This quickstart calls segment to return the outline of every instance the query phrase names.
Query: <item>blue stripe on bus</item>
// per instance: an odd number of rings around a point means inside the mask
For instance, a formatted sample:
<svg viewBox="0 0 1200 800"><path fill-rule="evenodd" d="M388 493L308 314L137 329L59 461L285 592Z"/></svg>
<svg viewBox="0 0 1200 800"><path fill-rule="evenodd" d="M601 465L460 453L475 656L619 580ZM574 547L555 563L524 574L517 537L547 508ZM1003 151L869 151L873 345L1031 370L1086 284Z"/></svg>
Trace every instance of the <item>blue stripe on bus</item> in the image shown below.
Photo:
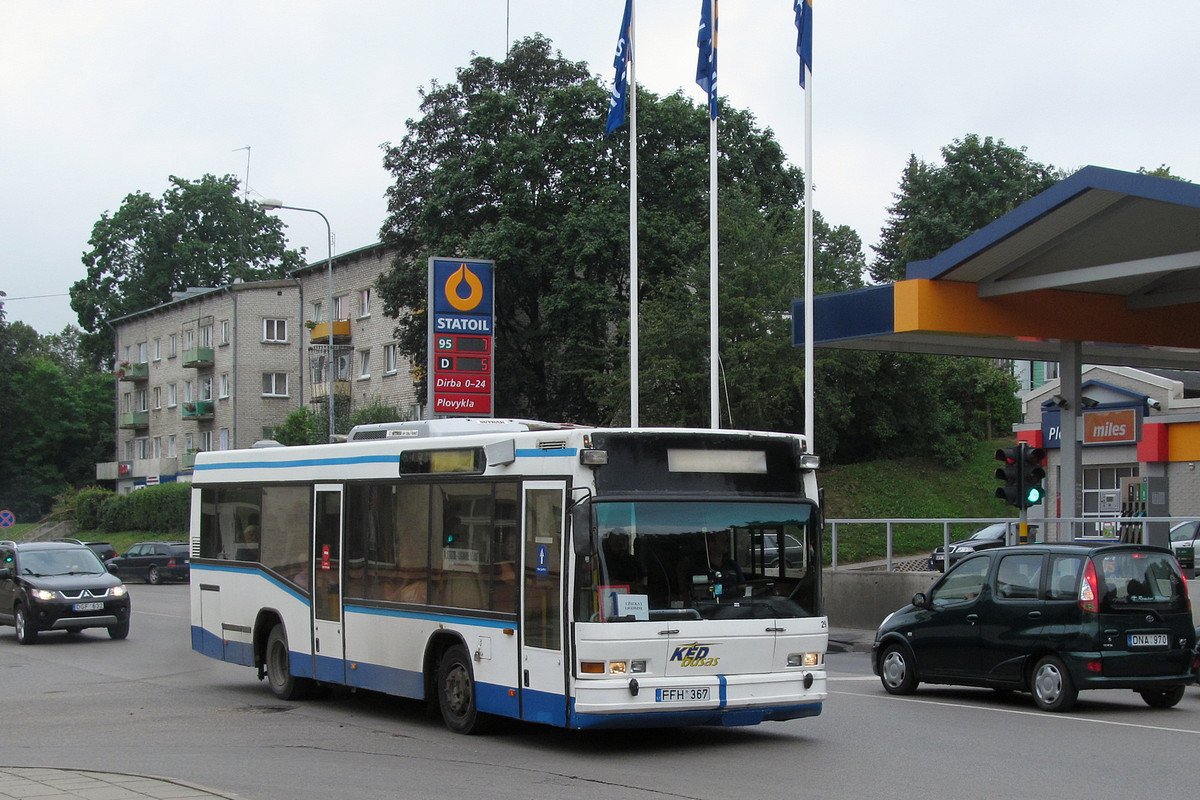
<svg viewBox="0 0 1200 800"><path fill-rule="evenodd" d="M308 596L302 593L293 586L282 581L263 569L255 567L214 565L210 564L191 564L192 571L202 571L251 574L265 578L278 588L287 592L297 600L306 604L310 602Z"/></svg>
<svg viewBox="0 0 1200 800"><path fill-rule="evenodd" d="M321 466L339 466L374 463L399 464L399 455L368 455L342 457L301 459L285 461L218 462L194 465L194 472L210 470L225 469L290 468Z"/></svg>
<svg viewBox="0 0 1200 800"><path fill-rule="evenodd" d="M568 727L575 729L598 729L675 727L701 725L732 727L755 725L767 721L783 721L821 715L823 703L815 703L741 708L724 708L681 711L658 711L642 713L598 714L575 713L572 700L572 713Z"/></svg>
<svg viewBox="0 0 1200 800"><path fill-rule="evenodd" d="M449 623L461 625L472 625L500 629L513 629L517 627L515 621L509 620L498 620L476 617L443 613L417 611L348 604L343 607L347 613L357 613L371 615L395 617Z"/></svg>
<svg viewBox="0 0 1200 800"><path fill-rule="evenodd" d="M519 457L541 458L552 457L573 457L577 455L578 451L574 448L546 449L515 449L515 455Z"/></svg>

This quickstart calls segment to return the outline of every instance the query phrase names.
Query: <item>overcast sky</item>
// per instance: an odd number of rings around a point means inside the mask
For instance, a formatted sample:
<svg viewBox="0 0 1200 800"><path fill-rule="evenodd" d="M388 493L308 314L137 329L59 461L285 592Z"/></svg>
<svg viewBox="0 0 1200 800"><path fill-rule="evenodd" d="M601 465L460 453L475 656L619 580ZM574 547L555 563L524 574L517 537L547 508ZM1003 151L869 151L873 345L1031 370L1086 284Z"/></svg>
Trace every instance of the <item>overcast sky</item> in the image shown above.
<svg viewBox="0 0 1200 800"><path fill-rule="evenodd" d="M583 61L608 85L624 0L194 0L190 1L0 0L0 290L7 292L6 314L46 334L77 322L65 293L86 274L81 262L93 224L135 190L161 197L171 176L234 175L248 184L250 197L319 209L331 220L337 253L377 242L389 183L379 145L403 138L406 120L418 114L419 88L450 80L474 53L502 59L509 40L541 32L570 60ZM1200 109L1194 95L1200 82L1200 2L1177 0L1007 0L815 1L813 128L815 207L831 224L854 227L868 246L876 241L908 156L937 162L940 148L970 132L1002 139L1037 161L1072 170L1090 164L1127 170L1168 164L1176 175L1200 181ZM720 0L720 93L774 132L792 163L803 165L804 123L791 0ZM637 80L659 95L680 89L699 103L694 77L700 0L637 0ZM317 215L282 211L293 246L307 246L310 261L326 253L325 227Z"/></svg>

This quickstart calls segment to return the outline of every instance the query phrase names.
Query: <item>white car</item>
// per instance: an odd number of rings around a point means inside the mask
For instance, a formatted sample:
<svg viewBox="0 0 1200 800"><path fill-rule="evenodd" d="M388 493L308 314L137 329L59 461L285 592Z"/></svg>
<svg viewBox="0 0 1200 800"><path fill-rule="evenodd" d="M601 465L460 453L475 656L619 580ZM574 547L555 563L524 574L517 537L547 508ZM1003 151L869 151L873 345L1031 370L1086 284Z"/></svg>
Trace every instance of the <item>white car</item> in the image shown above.
<svg viewBox="0 0 1200 800"><path fill-rule="evenodd" d="M1200 548L1200 544L1197 540L1200 535L1200 520L1184 521L1172 527L1169 537L1170 546L1179 562L1181 570L1186 576L1193 577L1197 576L1196 551Z"/></svg>

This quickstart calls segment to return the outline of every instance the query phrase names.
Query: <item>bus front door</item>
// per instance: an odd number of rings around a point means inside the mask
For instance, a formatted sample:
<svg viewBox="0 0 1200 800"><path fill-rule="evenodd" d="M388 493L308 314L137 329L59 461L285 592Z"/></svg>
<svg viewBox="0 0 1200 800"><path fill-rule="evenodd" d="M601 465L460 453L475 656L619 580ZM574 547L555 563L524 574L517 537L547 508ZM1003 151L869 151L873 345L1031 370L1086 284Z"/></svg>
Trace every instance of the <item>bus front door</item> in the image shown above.
<svg viewBox="0 0 1200 800"><path fill-rule="evenodd" d="M341 592L342 504L342 486L338 484L317 484L315 488L313 530L313 575L312 584L313 632L313 674L316 679L341 684L345 682L344 639L343 634Z"/></svg>
<svg viewBox="0 0 1200 800"><path fill-rule="evenodd" d="M566 483L562 481L526 481L524 485L522 525L523 531L523 582L521 602L521 653L519 681L522 719L555 725L565 725L567 717L566 672L564 660L563 635L562 579L564 551L563 547Z"/></svg>

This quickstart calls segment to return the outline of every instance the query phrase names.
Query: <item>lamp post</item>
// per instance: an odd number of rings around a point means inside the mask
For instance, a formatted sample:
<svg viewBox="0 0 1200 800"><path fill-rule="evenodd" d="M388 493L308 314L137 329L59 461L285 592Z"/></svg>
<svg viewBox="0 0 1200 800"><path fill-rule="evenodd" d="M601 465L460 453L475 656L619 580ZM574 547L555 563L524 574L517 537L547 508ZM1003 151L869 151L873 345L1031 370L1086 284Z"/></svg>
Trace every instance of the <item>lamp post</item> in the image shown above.
<svg viewBox="0 0 1200 800"><path fill-rule="evenodd" d="M264 199L258 203L262 208L270 210L282 209L307 212L317 214L324 221L327 231L327 276L328 292L327 303L328 353L326 361L326 378L328 385L327 405L328 411L328 442L334 442L335 426L333 355L333 293L332 236L331 227L328 219L323 213L315 209L284 205L281 201L273 199Z"/></svg>

